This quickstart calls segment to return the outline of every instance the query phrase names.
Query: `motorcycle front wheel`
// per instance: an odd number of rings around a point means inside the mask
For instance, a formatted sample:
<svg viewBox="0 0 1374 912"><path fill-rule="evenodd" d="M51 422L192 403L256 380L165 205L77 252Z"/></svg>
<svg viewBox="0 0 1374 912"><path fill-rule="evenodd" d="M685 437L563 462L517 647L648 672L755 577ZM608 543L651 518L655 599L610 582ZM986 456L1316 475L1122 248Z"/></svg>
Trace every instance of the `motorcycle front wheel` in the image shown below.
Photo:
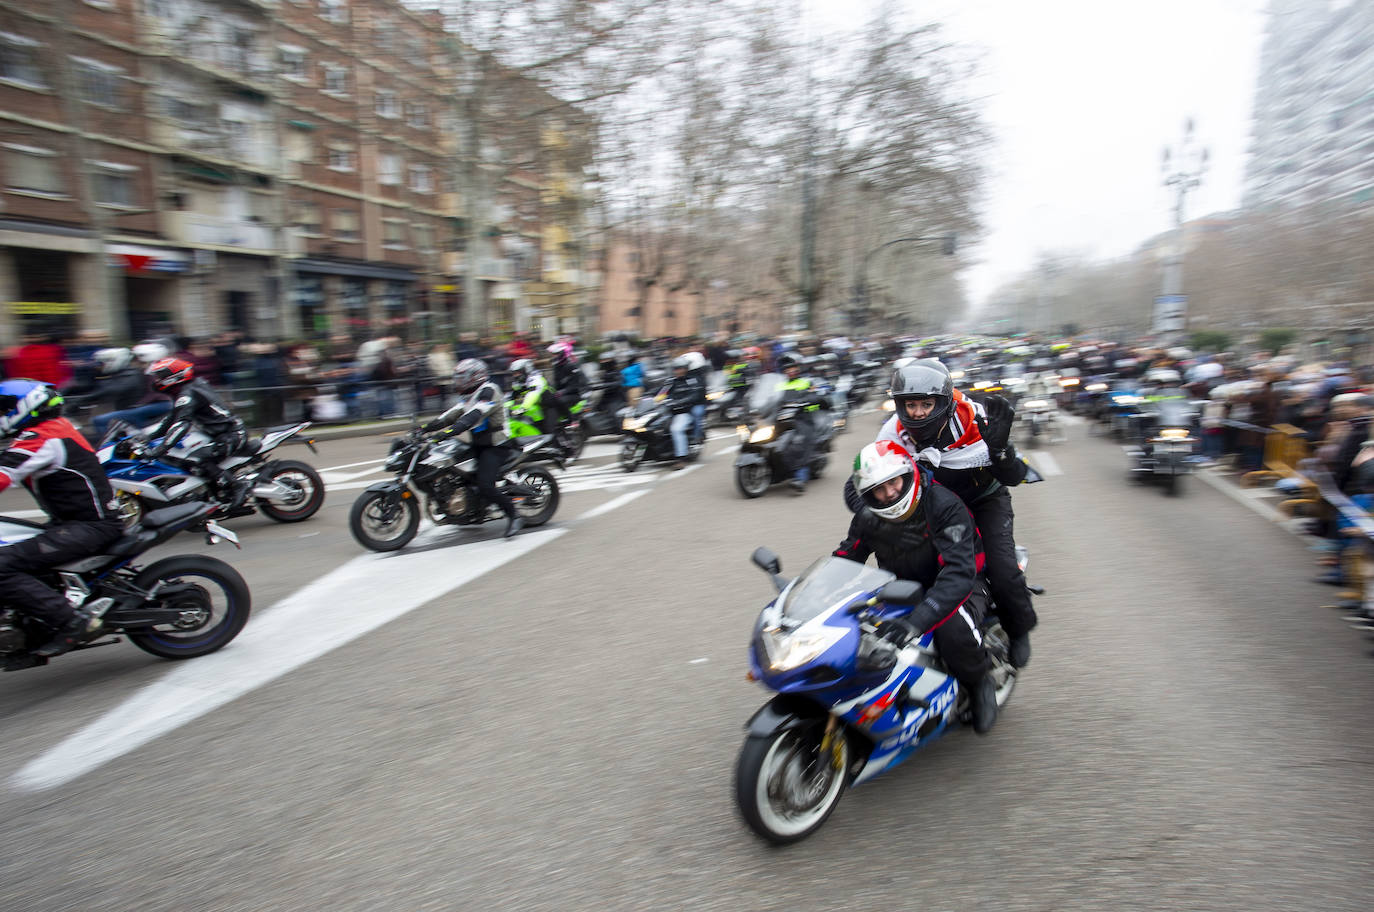
<svg viewBox="0 0 1374 912"><path fill-rule="evenodd" d="M156 562L141 572L135 579L135 586L146 591L164 582L167 595L158 597L164 607L182 612L178 621L153 627L125 629L125 633L134 645L153 655L170 659L182 659L202 656L218 650L234 639L247 623L251 609L251 593L242 576L228 564L213 557L197 555L179 555Z"/></svg>
<svg viewBox="0 0 1374 912"><path fill-rule="evenodd" d="M618 461L623 470L627 472L635 471L645 456L647 445L633 439L628 439L622 442Z"/></svg>
<svg viewBox="0 0 1374 912"><path fill-rule="evenodd" d="M770 468L765 464L748 464L736 466L735 480L738 488L742 495L750 499L757 498L766 492L770 484L771 478Z"/></svg>
<svg viewBox="0 0 1374 912"><path fill-rule="evenodd" d="M842 732L835 732L832 748L821 751L826 721L818 719L809 724L764 736L752 736L746 739L739 756L736 771L736 800L743 817L752 830L767 841L780 845L796 842L815 832L836 808L849 781L850 747Z"/></svg>
<svg viewBox="0 0 1374 912"><path fill-rule="evenodd" d="M291 460L274 463L270 474L259 476L262 481L277 485L291 492L285 500L279 502L265 498L257 498L257 505L261 512L269 518L282 523L291 523L303 521L313 516L322 506L325 495L325 486L318 472L307 463Z"/></svg>
<svg viewBox="0 0 1374 912"><path fill-rule="evenodd" d="M350 512L349 525L353 537L363 546L373 551L386 552L398 550L410 542L417 533L420 520L420 510L415 497L396 498L389 504L386 492L376 491L365 491L355 502Z"/></svg>
<svg viewBox="0 0 1374 912"><path fill-rule="evenodd" d="M545 524L553 517L559 505L560 493L556 479L550 472L538 465L519 469L515 476L518 483L532 490L533 494L515 498L516 509L527 525L533 527Z"/></svg>

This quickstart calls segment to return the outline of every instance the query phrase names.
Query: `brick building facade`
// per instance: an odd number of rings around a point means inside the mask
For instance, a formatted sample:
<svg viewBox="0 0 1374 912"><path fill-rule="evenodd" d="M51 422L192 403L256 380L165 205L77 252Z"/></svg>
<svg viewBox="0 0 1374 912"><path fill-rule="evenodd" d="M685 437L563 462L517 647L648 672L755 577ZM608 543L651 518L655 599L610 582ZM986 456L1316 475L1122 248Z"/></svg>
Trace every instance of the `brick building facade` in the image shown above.
<svg viewBox="0 0 1374 912"><path fill-rule="evenodd" d="M457 43L436 13L417 13L392 0L63 0L39 5L0 0L0 342L13 342L23 329L99 330L128 341L167 329L200 335L231 329L263 339L305 339L347 334L359 338L384 332L436 337L489 314L522 329L544 310L524 293L548 294L541 250L548 235L566 237L545 223L540 205L547 177L509 169L499 181L491 254L476 262L483 300L467 308L459 226L468 216L453 179L457 150L451 56Z"/></svg>

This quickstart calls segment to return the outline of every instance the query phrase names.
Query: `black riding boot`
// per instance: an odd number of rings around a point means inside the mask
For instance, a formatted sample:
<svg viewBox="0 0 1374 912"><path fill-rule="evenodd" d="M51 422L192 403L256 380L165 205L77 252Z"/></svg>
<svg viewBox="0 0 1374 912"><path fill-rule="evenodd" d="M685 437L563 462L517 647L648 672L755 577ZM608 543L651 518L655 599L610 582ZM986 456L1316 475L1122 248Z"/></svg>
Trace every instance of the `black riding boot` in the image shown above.
<svg viewBox="0 0 1374 912"><path fill-rule="evenodd" d="M995 724L998 712L998 706L996 700L996 688L991 675L985 675L975 683L968 685L971 712L974 731L979 734L986 734Z"/></svg>

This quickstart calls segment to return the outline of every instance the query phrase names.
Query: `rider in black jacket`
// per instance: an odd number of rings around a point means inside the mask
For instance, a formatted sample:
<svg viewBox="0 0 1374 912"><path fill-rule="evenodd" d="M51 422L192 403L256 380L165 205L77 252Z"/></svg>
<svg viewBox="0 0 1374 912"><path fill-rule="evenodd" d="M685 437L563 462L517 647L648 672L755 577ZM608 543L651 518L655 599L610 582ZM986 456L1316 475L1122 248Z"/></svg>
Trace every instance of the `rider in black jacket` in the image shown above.
<svg viewBox="0 0 1374 912"><path fill-rule="evenodd" d="M210 442L188 453L184 460L193 472L212 481L220 498L228 500L231 511L241 506L249 493L249 483L219 466L220 461L241 449L247 443L247 433L243 423L204 380L195 378L191 362L176 358L165 358L154 363L145 371L155 389L172 396L172 408L148 435L150 439L162 438L160 443L143 454L148 458L157 459L164 455L192 430L197 428L211 438Z"/></svg>
<svg viewBox="0 0 1374 912"><path fill-rule="evenodd" d="M426 433L442 432L447 435L469 434L478 465L476 480L480 493L499 508L508 519L504 537L514 536L525 525L512 501L498 486L502 468L512 451L507 444L510 437L509 425L502 391L489 377L487 365L479 359L468 358L458 362L453 371L454 385L461 397L447 410L420 428Z"/></svg>
<svg viewBox="0 0 1374 912"><path fill-rule="evenodd" d="M665 389L673 416L670 427L676 461L672 465L673 470L683 468L689 454L688 435L693 423L692 408L706 403L706 389L699 376L691 371L691 364L685 356L679 356L672 363L674 376Z"/></svg>
<svg viewBox="0 0 1374 912"><path fill-rule="evenodd" d="M960 496L975 517L987 558L986 575L998 614L1011 641L1010 660L1018 668L1030 662L1030 633L1038 621L1016 556L1010 488L1026 479L1030 468L1017 454L1009 439L1015 412L1003 398L991 395L984 403L974 402L955 389L950 373L940 361L928 358L895 370L890 389L897 413L885 423L877 439L892 441L933 466L934 479ZM846 484L845 499L855 509L858 504L852 486Z"/></svg>
<svg viewBox="0 0 1374 912"><path fill-rule="evenodd" d="M866 445L859 455L852 481L864 505L851 519L848 535L833 554L862 563L875 554L879 567L925 587L924 599L898 624L902 642L934 629L936 647L951 674L969 692L976 732L985 734L997 719L996 687L989 673L991 666L979 626L983 613L977 578L985 559L971 512L959 498L918 469L908 452L888 440Z"/></svg>
<svg viewBox="0 0 1374 912"><path fill-rule="evenodd" d="M17 481L27 487L51 519L45 530L32 538L0 547L0 588L9 600L54 630L53 638L33 651L40 656L52 657L63 653L100 630L99 617L72 603L33 573L99 553L122 536L123 527L112 511L113 492L91 445L61 413L63 398L54 388L39 381L17 379L0 382L0 436L6 447L0 454L0 492Z"/></svg>

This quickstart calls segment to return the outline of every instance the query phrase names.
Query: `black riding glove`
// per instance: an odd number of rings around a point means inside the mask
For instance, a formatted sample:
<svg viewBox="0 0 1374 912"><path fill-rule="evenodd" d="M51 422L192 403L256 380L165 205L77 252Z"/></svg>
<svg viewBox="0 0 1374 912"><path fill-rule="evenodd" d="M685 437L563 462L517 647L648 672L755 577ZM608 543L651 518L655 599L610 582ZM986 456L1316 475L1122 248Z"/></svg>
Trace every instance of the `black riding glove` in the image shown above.
<svg viewBox="0 0 1374 912"><path fill-rule="evenodd" d="M447 425L443 422L437 420L428 422L419 429L426 434L432 434L444 429Z"/></svg>
<svg viewBox="0 0 1374 912"><path fill-rule="evenodd" d="M986 398L983 403L987 417L978 416L976 420L982 437L992 454L997 454L1007 448L1014 418L1014 409L1006 399L1000 396L993 395Z"/></svg>

